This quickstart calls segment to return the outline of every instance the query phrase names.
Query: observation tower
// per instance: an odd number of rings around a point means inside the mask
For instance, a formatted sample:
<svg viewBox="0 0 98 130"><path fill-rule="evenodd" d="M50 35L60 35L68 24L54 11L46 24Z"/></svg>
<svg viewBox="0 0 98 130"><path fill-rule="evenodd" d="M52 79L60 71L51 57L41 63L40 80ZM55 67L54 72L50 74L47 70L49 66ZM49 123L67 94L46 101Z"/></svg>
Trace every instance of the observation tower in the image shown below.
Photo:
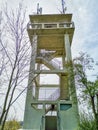
<svg viewBox="0 0 98 130"><path fill-rule="evenodd" d="M27 26L27 29L32 48L31 60L30 67L30 72L28 82L28 86L26 100L24 117L24 121L23 130L76 130L76 129L78 125L78 113L77 104L75 100L76 98L74 79L73 73L72 70L72 63L71 46L75 27L73 22L72 21L72 14L37 14L35 15L29 15L30 21ZM46 82L47 79L47 83L42 84L40 80L42 75L50 75L51 80L52 79L56 76L58 77L58 81L57 83L53 82L48 82L49 79L44 77Z"/></svg>

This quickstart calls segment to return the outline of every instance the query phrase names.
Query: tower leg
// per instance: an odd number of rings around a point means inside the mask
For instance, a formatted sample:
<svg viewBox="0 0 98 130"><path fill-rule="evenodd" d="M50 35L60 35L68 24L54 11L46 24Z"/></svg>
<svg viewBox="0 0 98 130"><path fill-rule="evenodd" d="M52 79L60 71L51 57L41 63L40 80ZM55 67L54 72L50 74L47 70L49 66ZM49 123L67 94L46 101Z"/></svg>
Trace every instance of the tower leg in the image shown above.
<svg viewBox="0 0 98 130"><path fill-rule="evenodd" d="M67 76L63 75L61 75L60 78L60 99L63 100L68 100L69 98L69 91L68 88L69 90L68 85L68 80Z"/></svg>
<svg viewBox="0 0 98 130"><path fill-rule="evenodd" d="M71 47L69 39L69 34L65 34L64 38L65 42L65 49L66 55L66 59L68 63L72 61L71 51Z"/></svg>
<svg viewBox="0 0 98 130"><path fill-rule="evenodd" d="M38 99L39 97L39 93L40 81L40 76L39 74L36 78L36 82L35 95L35 99ZM40 70L40 64L37 64L37 70L41 71Z"/></svg>
<svg viewBox="0 0 98 130"><path fill-rule="evenodd" d="M64 38L65 42L65 46L66 58L66 62L68 73L68 86L70 93L72 105L72 107L64 112L65 111L60 111L60 116L62 117L61 120L61 127L62 125L64 129L67 130L72 130L78 127L79 120L78 111L77 103L76 92L74 78L73 69L72 62L71 47L69 39L69 34L65 34ZM64 121L63 119L64 117Z"/></svg>
<svg viewBox="0 0 98 130"><path fill-rule="evenodd" d="M32 126L34 122L33 122L32 118L34 118L33 112L34 114L32 107L31 106L32 100L33 102L33 97L32 93L33 89L32 90L33 85L32 81L33 83L34 74L35 66L35 62L37 47L37 36L34 36L32 42L32 52L31 56L30 69L28 83L27 93L26 98L25 110L24 115L24 120L23 129L32 129Z"/></svg>

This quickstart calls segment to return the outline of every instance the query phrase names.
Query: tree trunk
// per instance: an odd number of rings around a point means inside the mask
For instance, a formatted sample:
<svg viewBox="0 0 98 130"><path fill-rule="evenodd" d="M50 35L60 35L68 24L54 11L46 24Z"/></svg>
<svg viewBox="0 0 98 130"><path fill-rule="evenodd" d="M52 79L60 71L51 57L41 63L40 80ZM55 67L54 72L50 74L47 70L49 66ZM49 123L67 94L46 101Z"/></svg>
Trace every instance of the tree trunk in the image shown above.
<svg viewBox="0 0 98 130"><path fill-rule="evenodd" d="M96 128L96 130L98 130L98 113L97 115L96 110L94 100L94 96L90 96L91 98L91 100L92 108L95 120Z"/></svg>
<svg viewBox="0 0 98 130"><path fill-rule="evenodd" d="M98 130L98 94L96 94L97 100L97 108L96 119L97 122L96 123L97 130Z"/></svg>

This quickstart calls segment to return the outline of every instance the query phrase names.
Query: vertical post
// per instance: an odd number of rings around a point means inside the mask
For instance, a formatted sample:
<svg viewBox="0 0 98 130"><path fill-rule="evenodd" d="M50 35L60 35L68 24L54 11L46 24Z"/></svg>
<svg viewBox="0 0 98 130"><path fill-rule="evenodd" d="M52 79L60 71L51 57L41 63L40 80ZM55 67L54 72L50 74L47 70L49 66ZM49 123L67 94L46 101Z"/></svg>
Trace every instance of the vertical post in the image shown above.
<svg viewBox="0 0 98 130"><path fill-rule="evenodd" d="M63 67L65 70L67 66L65 66L69 64L69 66L70 68L70 63L72 62L71 49L69 38L69 34L65 34L64 37L64 44L66 57L65 54L62 58L63 63ZM65 98L68 99L69 99L69 91L70 87L69 83L71 82L69 76L70 75L66 76L61 76L61 84L62 84L65 91L64 91L61 89L63 94L64 93L65 93ZM68 72L69 72L69 71L68 70ZM69 68L68 68L68 69L69 69Z"/></svg>
<svg viewBox="0 0 98 130"><path fill-rule="evenodd" d="M35 97L38 101L39 96L39 92L40 82L40 76L39 74L36 78L36 88L35 93ZM37 70L41 71L40 70L40 64L37 64Z"/></svg>
<svg viewBox="0 0 98 130"><path fill-rule="evenodd" d="M70 98L72 102L72 118L75 120L72 122L75 122L71 125L75 125L78 126L78 117L79 119L78 114L77 99L76 94L75 83L74 78L73 67L72 62L71 47L69 38L69 34L65 34L64 37L65 43L65 47L66 59L66 63L65 63L67 68L68 74L68 84L69 90Z"/></svg>
<svg viewBox="0 0 98 130"><path fill-rule="evenodd" d="M71 50L71 48L69 38L69 34L65 34L64 38L65 42L65 48L67 61L68 63L72 61Z"/></svg>
<svg viewBox="0 0 98 130"><path fill-rule="evenodd" d="M45 130L45 105L47 104L43 103L43 105L44 115L42 115L42 125L41 123L42 127L42 130Z"/></svg>
<svg viewBox="0 0 98 130"><path fill-rule="evenodd" d="M32 41L32 52L31 56L30 69L28 83L27 93L26 98L25 110L24 117L24 123L23 128L26 129L32 129L32 124L35 123L31 121L33 120L31 120L33 116L33 111L31 105L33 98L32 94L33 88L32 90L33 85L32 87L33 83L31 82L33 82L34 74L35 66L35 62L37 50L37 37L38 36L34 35Z"/></svg>
<svg viewBox="0 0 98 130"><path fill-rule="evenodd" d="M62 58L62 65L63 69L66 69L65 64L66 60L65 59L65 55L63 55Z"/></svg>
<svg viewBox="0 0 98 130"><path fill-rule="evenodd" d="M61 75L60 78L60 99L63 100L68 100L69 98L69 91L68 88L69 90L68 85L68 79L66 75Z"/></svg>
<svg viewBox="0 0 98 130"><path fill-rule="evenodd" d="M71 48L69 38L69 34L65 34L64 37L64 42L65 40L64 44L65 42L65 47L66 59L66 63L65 64L67 65L68 73L68 84L70 92L70 98L72 96L71 93L72 89L71 91L71 85L72 81L71 78L72 80L71 76L72 74L71 67L72 59L71 52Z"/></svg>
<svg viewBox="0 0 98 130"><path fill-rule="evenodd" d="M62 130L61 126L61 122L60 109L60 103L58 101L57 106L57 130Z"/></svg>
<svg viewBox="0 0 98 130"><path fill-rule="evenodd" d="M65 4L64 0L60 0L62 1L62 13L65 14Z"/></svg>
<svg viewBox="0 0 98 130"><path fill-rule="evenodd" d="M73 68L72 61L71 48L69 39L69 35L67 34L65 34L65 48L66 54L67 64L68 74L68 78L69 82L68 80L69 84L70 94L70 98L71 98L73 102L77 102L76 93L75 84L74 77Z"/></svg>

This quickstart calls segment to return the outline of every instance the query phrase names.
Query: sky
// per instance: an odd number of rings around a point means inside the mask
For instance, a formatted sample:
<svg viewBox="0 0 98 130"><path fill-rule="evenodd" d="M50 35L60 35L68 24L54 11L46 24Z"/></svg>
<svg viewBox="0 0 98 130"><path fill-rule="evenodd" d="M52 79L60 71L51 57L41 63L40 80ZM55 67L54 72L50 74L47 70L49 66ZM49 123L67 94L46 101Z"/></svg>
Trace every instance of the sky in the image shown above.
<svg viewBox="0 0 98 130"><path fill-rule="evenodd" d="M75 24L75 30L73 39L72 44L72 56L75 57L77 56L79 52L84 51L82 52L86 52L91 55L90 56L94 58L95 61L98 61L98 25L98 0L65 0L67 9L66 13L72 13L73 15L73 20ZM24 0L24 6L28 7L27 8L27 22L29 19L28 15L30 14L34 14L32 13L36 12L37 4L38 2L41 8L42 7L43 10L42 13L49 14L49 13L54 14L59 13L59 10L61 10L61 0ZM6 3L8 3L9 8L16 8L20 0L10 0ZM19 108L21 112L19 114L17 114L17 116L20 114L21 116L21 117L19 116L20 121L22 119L23 119L24 104ZM92 74L90 74L92 79L95 77L91 75L98 74L98 69L97 67L96 69L97 71L92 72ZM0 6L2 6L6 0L0 0ZM16 113L18 113L18 110L17 111ZM18 109L18 107L16 108Z"/></svg>
<svg viewBox="0 0 98 130"><path fill-rule="evenodd" d="M97 26L98 20L98 9L97 4L98 6L98 0L65 0L66 5L67 9L66 13L72 13L73 15L73 20L75 24L75 31L72 44L72 55L73 57L77 56L77 55L80 51L87 52L89 54L97 61L98 54L96 53L98 49L98 24ZM59 10L61 10L61 0L27 0L23 0L24 6L28 7L27 8L27 22L29 19L28 15L31 14L36 13L37 8L37 4L38 2L41 8L42 6L43 11L42 12L43 14L52 13L50 14L59 13ZM10 8L16 8L20 0L14 1L16 0L9 0L7 3ZM7 0L0 0L0 5L1 5Z"/></svg>

